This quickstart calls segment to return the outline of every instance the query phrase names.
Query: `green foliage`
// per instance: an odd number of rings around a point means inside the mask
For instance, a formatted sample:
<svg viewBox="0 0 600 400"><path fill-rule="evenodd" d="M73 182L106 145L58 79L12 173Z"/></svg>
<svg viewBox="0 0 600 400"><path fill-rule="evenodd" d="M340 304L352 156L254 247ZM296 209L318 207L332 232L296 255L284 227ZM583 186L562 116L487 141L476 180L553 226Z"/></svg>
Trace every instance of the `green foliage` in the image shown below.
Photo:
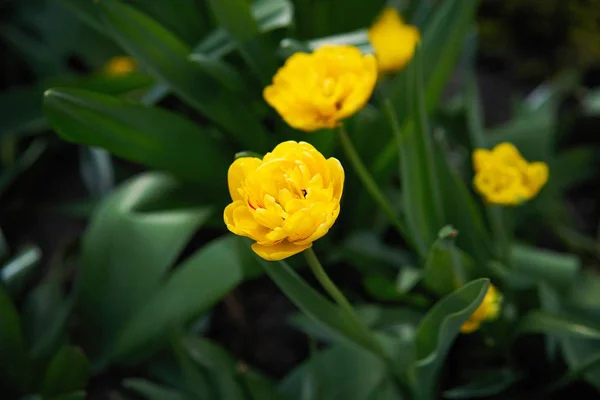
<svg viewBox="0 0 600 400"><path fill-rule="evenodd" d="M486 126L482 95L477 87L475 18L479 4L476 0L390 2L421 30L421 40L410 63L400 71L380 75L372 99L343 125L388 208L383 214L352 168L356 160L345 156L332 128L308 135L288 127L264 101L261 92L287 57L297 51L309 52L324 44L346 44L372 54L368 28L387 3L382 0L173 0L170 6L154 0L44 1L20 3L0 34L10 49L0 51L7 64L8 89L0 93L0 199L4 200L0 221L9 238L0 233L0 390L11 399L69 400L98 396L114 398L237 400L282 399L416 399L550 396L583 381L600 391L600 278L593 272L600 244L573 221L572 189L596 180L597 145L562 148L569 125L560 119L558 103L572 92L581 97L581 115L595 117L600 111L598 91L583 91L578 73L557 76L514 105L512 118L498 126ZM246 240L226 232L222 212L229 200L227 171L234 158L261 156L285 140L307 140L328 157L338 157L346 170L341 214L329 233L313 245L327 272L320 272L311 256L272 263L255 257ZM472 151L505 142L513 143L529 161L545 161L550 167L550 179L538 197L515 208L487 205L473 188ZM286 353L272 366L281 349L260 348L264 312L254 309L272 305L271 290L281 292L298 310L282 317L273 312L266 324L295 329L311 352L302 362ZM493 283L503 298L495 321L483 320L477 331L466 335L461 328L479 307L489 307L485 297ZM110 57L131 56L137 69L118 75L103 69ZM57 175L61 181L57 198L33 190ZM45 228L58 244L31 230L31 219L42 225L59 215L63 218ZM255 286L264 298L257 308L245 290ZM68 235L56 227L73 223L74 217L85 220ZM62 156L76 178L56 168ZM115 382L96 394L98 382ZM444 96L451 80L456 81L450 96Z"/></svg>

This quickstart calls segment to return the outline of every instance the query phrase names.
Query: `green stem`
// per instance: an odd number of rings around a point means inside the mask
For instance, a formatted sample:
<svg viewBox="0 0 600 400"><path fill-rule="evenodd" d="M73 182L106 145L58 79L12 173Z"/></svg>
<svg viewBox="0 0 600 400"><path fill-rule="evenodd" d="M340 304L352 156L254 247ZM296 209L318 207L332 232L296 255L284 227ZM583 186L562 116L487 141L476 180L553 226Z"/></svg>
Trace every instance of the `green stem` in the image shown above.
<svg viewBox="0 0 600 400"><path fill-rule="evenodd" d="M600 352L590 358L586 361L574 369L570 371L566 374L560 379L547 387L543 391L543 395L547 396L556 391L567 386L572 383L581 378L585 374L589 371L600 365Z"/></svg>
<svg viewBox="0 0 600 400"><path fill-rule="evenodd" d="M336 285L329 277L317 257L312 248L308 248L303 253L314 275L321 285L340 307L346 311L371 337L375 346L377 346L378 353L384 360L397 379L397 383L401 389L405 390L403 376L403 372L398 370L393 361L383 348L380 343L365 324L360 318L350 303Z"/></svg>
<svg viewBox="0 0 600 400"><path fill-rule="evenodd" d="M343 125L342 124L338 130L342 146L348 159L352 165L363 185L367 191L385 214L393 225L408 243L412 245L411 238L398 215L376 183L371 175L368 171L351 141Z"/></svg>
<svg viewBox="0 0 600 400"><path fill-rule="evenodd" d="M347 311L353 316L357 315L350 303L336 285L329 277L322 266L312 248L309 248L303 252L304 255L314 275L322 286L331 297L335 300L338 305Z"/></svg>
<svg viewBox="0 0 600 400"><path fill-rule="evenodd" d="M508 261L508 256L510 240L506 227L504 219L504 211L501 206L489 205L486 208L492 231L493 237L497 244L498 256L501 261L506 264Z"/></svg>

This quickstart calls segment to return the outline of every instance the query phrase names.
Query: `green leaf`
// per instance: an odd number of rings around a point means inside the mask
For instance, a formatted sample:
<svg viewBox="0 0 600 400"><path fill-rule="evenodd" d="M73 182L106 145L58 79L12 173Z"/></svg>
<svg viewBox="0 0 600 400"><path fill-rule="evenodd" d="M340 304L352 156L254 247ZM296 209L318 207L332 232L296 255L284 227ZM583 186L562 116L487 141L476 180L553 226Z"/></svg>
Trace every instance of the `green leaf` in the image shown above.
<svg viewBox="0 0 600 400"><path fill-rule="evenodd" d="M245 103L240 100L232 93L222 86L189 59L190 50L171 33L155 21L128 5L114 0L104 0L97 5L106 27L124 49L144 65L147 70L159 79L165 82L183 100L228 131L240 144L249 149L261 151L267 146L267 136L256 116L251 113Z"/></svg>
<svg viewBox="0 0 600 400"><path fill-rule="evenodd" d="M117 155L156 168L164 168L188 180L202 183L211 188L222 188L226 181L226 172L232 157L228 155L223 143L204 132L191 122L165 110L150 108L105 95L73 89L53 89L46 92L44 102L45 113L49 121L63 139L70 141L104 148Z"/></svg>
<svg viewBox="0 0 600 400"><path fill-rule="evenodd" d="M163 3L152 0L139 0L135 2L135 7L149 16L155 19L164 26L171 31L188 44L194 44L210 27L211 23L209 14L206 5L195 0L172 0L169 7L165 7Z"/></svg>
<svg viewBox="0 0 600 400"><path fill-rule="evenodd" d="M307 41L300 41L290 38L286 38L281 41L279 50L281 54L287 57L291 56L294 52L310 52L315 50L325 44L334 45L348 45L358 47L363 54L372 54L374 51L369 41L367 29L361 29L356 31L324 37Z"/></svg>
<svg viewBox="0 0 600 400"><path fill-rule="evenodd" d="M456 240L458 247L464 250L476 260L478 265L483 266L490 259L490 244L491 240L485 227L482 212L467 185L450 164L447 153L442 151L441 146L435 146L438 171L439 181L442 195L444 212L444 222L456 228L459 234Z"/></svg>
<svg viewBox="0 0 600 400"><path fill-rule="evenodd" d="M123 385L128 389L148 400L186 400L186 396L182 393L170 388L165 387L144 379L133 378L124 380Z"/></svg>
<svg viewBox="0 0 600 400"><path fill-rule="evenodd" d="M219 82L230 91L242 94L251 90L246 82L241 77L239 72L229 64L221 60L209 57L203 54L199 53L190 55L190 60L197 64L202 70Z"/></svg>
<svg viewBox="0 0 600 400"><path fill-rule="evenodd" d="M58 0L59 3L73 13L80 19L98 31L102 33L104 29L102 23L97 14L95 6L93 2L84 2L77 0Z"/></svg>
<svg viewBox="0 0 600 400"><path fill-rule="evenodd" d="M45 396L54 396L68 393L74 391L84 389L89 378L89 367L87 359L81 350L72 346L65 346L52 358L44 376L42 383L42 394Z"/></svg>
<svg viewBox="0 0 600 400"><path fill-rule="evenodd" d="M132 358L136 359L147 356L148 350L147 345L158 339L163 339L167 328L188 322L210 308L239 283L242 278L242 268L235 253L230 251L233 245L233 236L226 236L209 243L187 259L176 269L165 284L158 289L154 288L154 293L136 313L123 328L115 341L113 357L119 359Z"/></svg>
<svg viewBox="0 0 600 400"><path fill-rule="evenodd" d="M249 3L245 0L209 0L209 4L219 23L231 36L236 42L237 46L240 51L242 56L256 76L260 78L263 84L269 84L277 67L277 63L274 50L267 40L261 34L257 24L251 12Z"/></svg>
<svg viewBox="0 0 600 400"><path fill-rule="evenodd" d="M531 278L544 281L558 288L564 288L570 285L575 279L581 268L581 262L577 256L570 254L560 253L527 245L515 244L510 248L510 258L511 264L516 272Z"/></svg>
<svg viewBox="0 0 600 400"><path fill-rule="evenodd" d="M323 399L366 400L379 397L370 397L389 379L387 367L381 360L370 353L356 348L337 344L319 353L312 359L305 362L293 370L283 381L280 385L280 390L292 400ZM311 397L303 396L306 391L306 385L311 381L313 376L317 381ZM392 399L396 399L399 397L386 397Z"/></svg>
<svg viewBox="0 0 600 400"><path fill-rule="evenodd" d="M294 304L303 312L336 337L348 343L357 345L380 356L383 354L381 347L369 331L360 321L356 321L352 316L327 300L310 286L285 262L270 262L259 260L269 276Z"/></svg>
<svg viewBox="0 0 600 400"><path fill-rule="evenodd" d="M447 83L451 76L462 51L464 42L472 28L478 0L447 0L439 3L423 30L421 46L423 53L423 69L424 99L426 113L431 113L437 107ZM396 158L398 148L389 142L383 149L371 168L376 179L380 179L392 168ZM401 110L405 107L404 96L405 84L401 81L406 78L403 73L399 73L392 85L396 87L391 97L395 110L401 115Z"/></svg>
<svg viewBox="0 0 600 400"><path fill-rule="evenodd" d="M37 86L7 90L0 93L0 107L3 111L3 117L0 123L0 138L10 135L33 131L45 125L44 117L41 112L41 97L44 90Z"/></svg>
<svg viewBox="0 0 600 400"><path fill-rule="evenodd" d="M79 284L77 288L77 305L82 319L81 324L90 350L96 349L89 355L93 357L105 352L99 350L107 347L133 315L139 316L139 312L156 292L169 269L195 230L211 216L211 209L198 205L192 207L166 201L170 199L175 200L181 185L171 177L161 173L147 173L128 181L110 195L94 215L83 239ZM154 329L163 327L157 324Z"/></svg>
<svg viewBox="0 0 600 400"><path fill-rule="evenodd" d="M572 316L560 315L549 313L542 311L534 310L525 315L519 322L517 330L517 334L530 333L543 333L563 337L571 337L581 339L591 339L600 340L600 325L596 326L588 321L581 320Z"/></svg>
<svg viewBox="0 0 600 400"><path fill-rule="evenodd" d="M493 147L497 144L504 142L508 142L514 144L525 158L530 161L550 161L552 151L554 144L555 124L555 115L554 111L548 110L543 110L534 114L516 118L500 126L489 129L486 133L489 147Z"/></svg>
<svg viewBox="0 0 600 400"><path fill-rule="evenodd" d="M287 27L293 22L293 7L291 1L287 0L257 0L252 2L251 6L251 10L253 17L257 22L258 28L261 33L266 33L276 29ZM219 26L218 28L204 38L198 45L194 47L191 57L195 58L196 56L204 58L217 59L224 57L236 49L236 43L229 33ZM168 93L169 87L163 84L157 84L149 93L144 100L148 104L156 103Z"/></svg>
<svg viewBox="0 0 600 400"><path fill-rule="evenodd" d="M10 185L26 171L34 165L43 155L47 148L47 140L40 138L32 141L29 145L17 158L14 163L2 171L0 175L0 197L10 186ZM13 138L7 138L7 140L16 140Z"/></svg>
<svg viewBox="0 0 600 400"><path fill-rule="evenodd" d="M39 247L30 245L22 249L14 256L5 263L0 270L0 279L6 286L7 291L13 296L20 292L26 282L40 262L42 255L41 251Z"/></svg>
<svg viewBox="0 0 600 400"><path fill-rule="evenodd" d="M415 338L415 345L416 357L411 369L411 373L416 399L427 399L436 398L437 388L438 388L437 379L445 358L462 325L477 308L481 304L490 284L488 279L478 279L470 282L446 296L433 306L418 326Z"/></svg>
<svg viewBox="0 0 600 400"><path fill-rule="evenodd" d="M357 231L348 235L345 239L340 250L340 257L345 261L367 272L373 272L373 268L389 271L390 269L397 270L402 266L414 262L413 257L407 252L401 249L389 246L383 242L379 236L372 231ZM388 268L379 268L379 266L384 266Z"/></svg>
<svg viewBox="0 0 600 400"><path fill-rule="evenodd" d="M377 331L406 332L414 329L422 317L422 314L407 307L388 307L373 305L363 305L355 307L355 310L363 322L370 328ZM298 313L293 315L288 319L291 325L304 332L316 339L330 342L334 339L328 330L324 328L312 319L303 314Z"/></svg>
<svg viewBox="0 0 600 400"><path fill-rule="evenodd" d="M188 336L182 339L184 348L186 349L190 357L200 366L208 370L210 377L210 381L216 385L219 398L235 400L240 399L244 399L243 391L236 378L236 364L234 359L225 351L217 345L206 339L199 337Z"/></svg>
<svg viewBox="0 0 600 400"><path fill-rule="evenodd" d="M61 395L47 399L49 400L85 400L86 398L86 393L83 391L79 391L71 393Z"/></svg>
<svg viewBox="0 0 600 400"><path fill-rule="evenodd" d="M442 396L446 399L462 399L485 398L498 395L518 381L521 376L512 369L500 369L480 372L471 378L471 382L445 391Z"/></svg>
<svg viewBox="0 0 600 400"><path fill-rule="evenodd" d="M454 240L458 233L450 227L445 227L450 229L440 231L439 237L434 243L431 248L426 261L423 281L426 287L440 295L444 295L449 293L460 287L472 277L473 261L467 254L456 248L454 244Z"/></svg>
<svg viewBox="0 0 600 400"><path fill-rule="evenodd" d="M64 281L58 274L51 271L47 277L26 297L23 312L23 324L29 346L29 354L34 359L48 359L58 350L66 335L67 321L73 307L73 298L65 299L63 292Z"/></svg>
<svg viewBox="0 0 600 400"><path fill-rule="evenodd" d="M108 194L112 189L114 185L114 172L111 158L109 153L103 149L98 148L82 147L80 150L80 172L83 180L91 197L97 199L101 198Z"/></svg>
<svg viewBox="0 0 600 400"><path fill-rule="evenodd" d="M261 400L265 399L274 400L284 400L288 399L282 395L273 382L254 371L243 369L240 373L240 379L242 380L246 390L249 395L249 400Z"/></svg>
<svg viewBox="0 0 600 400"><path fill-rule="evenodd" d="M13 303L2 286L0 286L0 380L7 388L11 388L19 390L28 390L30 386L31 371L22 335L21 322L17 311Z"/></svg>

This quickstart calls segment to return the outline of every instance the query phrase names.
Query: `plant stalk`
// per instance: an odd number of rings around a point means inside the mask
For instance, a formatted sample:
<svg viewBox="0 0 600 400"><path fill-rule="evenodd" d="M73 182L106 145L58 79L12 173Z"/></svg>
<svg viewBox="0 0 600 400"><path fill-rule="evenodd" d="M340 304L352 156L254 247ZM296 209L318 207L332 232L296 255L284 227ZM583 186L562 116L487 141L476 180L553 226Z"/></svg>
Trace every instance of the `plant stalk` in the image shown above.
<svg viewBox="0 0 600 400"><path fill-rule="evenodd" d="M346 155L366 190L384 213L392 224L407 242L414 247L407 230L398 215L374 180L372 176L368 171L351 141L343 125L341 125L338 130L341 143Z"/></svg>

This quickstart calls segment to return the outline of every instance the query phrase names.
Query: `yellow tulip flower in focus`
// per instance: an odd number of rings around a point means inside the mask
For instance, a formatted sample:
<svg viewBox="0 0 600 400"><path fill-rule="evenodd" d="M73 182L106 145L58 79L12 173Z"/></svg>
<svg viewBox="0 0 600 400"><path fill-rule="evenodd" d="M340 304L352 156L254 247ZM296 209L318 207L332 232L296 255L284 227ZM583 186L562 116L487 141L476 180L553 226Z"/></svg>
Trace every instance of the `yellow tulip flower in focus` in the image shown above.
<svg viewBox="0 0 600 400"><path fill-rule="evenodd" d="M235 234L253 239L252 250L261 257L267 260L282 260L311 247L313 242L325 235L338 217L345 175L340 162L334 158L327 159L310 144L303 142L286 141L276 146L272 152L266 154L263 158L246 157L235 160L229 169L228 176L229 191L233 202L224 209L224 220L228 229Z"/></svg>
<svg viewBox="0 0 600 400"><path fill-rule="evenodd" d="M500 143L493 150L481 149L476 149L473 154L473 161L475 173L474 182L475 187L488 203L503 205L517 205L536 196L548 180L549 172L547 164L543 162L528 163L521 155L514 145L507 143Z"/></svg>
<svg viewBox="0 0 600 400"><path fill-rule="evenodd" d="M369 100L377 80L377 63L373 55L364 55L355 46L335 45L324 45L310 54L299 52L292 55L279 70L274 77L271 85L264 89L263 95L268 104L275 108L284 120L294 128L309 132L325 128L333 128L339 125L340 121L351 116L363 107Z"/></svg>
<svg viewBox="0 0 600 400"><path fill-rule="evenodd" d="M482 302L469 318L461 327L461 333L470 333L478 330L482 322L493 320L497 318L501 309L502 297L500 293L491 283Z"/></svg>
<svg viewBox="0 0 600 400"><path fill-rule="evenodd" d="M385 72L395 71L402 68L413 58L416 46L420 40L420 33L416 26L405 24L396 9L389 7L384 10L368 31L369 40L375 51L380 71Z"/></svg>
<svg viewBox="0 0 600 400"><path fill-rule="evenodd" d="M136 70L137 66L136 60L130 57L126 56L117 56L110 59L105 65L103 69L106 74L112 76L121 76L126 75Z"/></svg>

